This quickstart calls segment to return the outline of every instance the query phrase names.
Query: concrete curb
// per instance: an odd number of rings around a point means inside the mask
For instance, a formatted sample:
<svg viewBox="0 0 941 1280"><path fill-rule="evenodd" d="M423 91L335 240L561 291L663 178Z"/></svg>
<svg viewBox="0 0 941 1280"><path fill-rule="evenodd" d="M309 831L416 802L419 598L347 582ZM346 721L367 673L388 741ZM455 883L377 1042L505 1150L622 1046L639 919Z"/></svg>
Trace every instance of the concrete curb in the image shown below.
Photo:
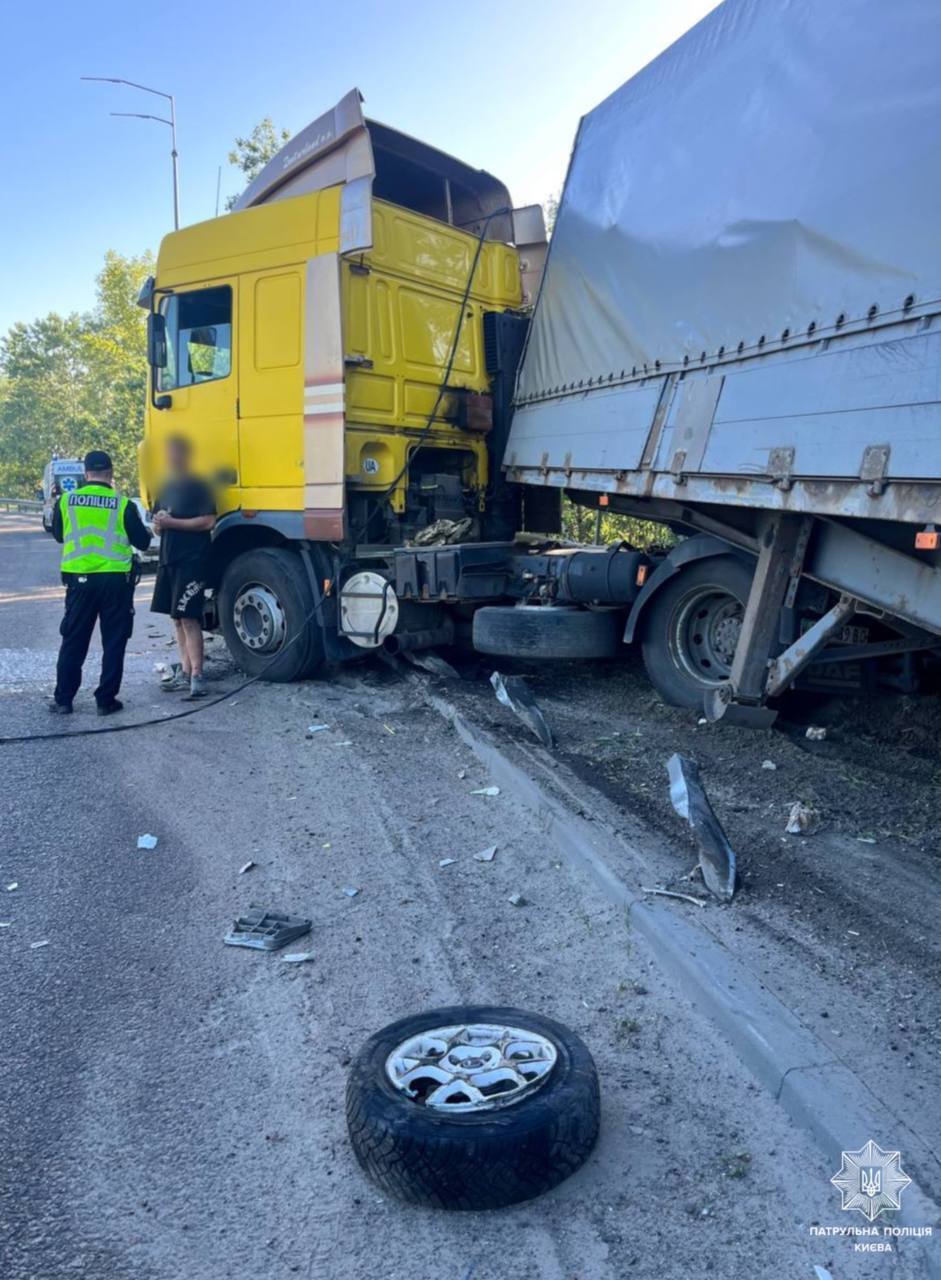
<svg viewBox="0 0 941 1280"><path fill-rule="evenodd" d="M640 869L641 855L602 823L585 821L501 750L486 732L472 725L450 702L438 695L425 693L428 703L449 722L498 783L528 809L568 863L588 873L610 901L625 908L633 928L642 935L664 972L729 1041L749 1071L777 1100L791 1119L811 1136L837 1171L842 1150L859 1149L868 1139L891 1135L902 1151L917 1160L935 1160L937 1155L774 994L758 981L732 952L708 931L672 910L652 903L630 889L617 868L618 861ZM941 1209L915 1181L903 1193L901 1211L892 1214L890 1226L941 1226ZM907 1259L920 1261L926 1277L941 1277L941 1260L935 1239L911 1238L894 1242ZM842 1216L835 1201L833 1224Z"/></svg>

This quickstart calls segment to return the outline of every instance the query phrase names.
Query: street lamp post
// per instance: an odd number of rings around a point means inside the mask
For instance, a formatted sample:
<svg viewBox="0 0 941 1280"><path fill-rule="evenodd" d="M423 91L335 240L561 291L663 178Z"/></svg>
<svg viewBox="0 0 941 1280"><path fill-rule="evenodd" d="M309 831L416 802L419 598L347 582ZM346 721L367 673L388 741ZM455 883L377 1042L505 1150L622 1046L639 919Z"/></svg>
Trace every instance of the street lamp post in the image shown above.
<svg viewBox="0 0 941 1280"><path fill-rule="evenodd" d="M111 112L110 115L154 120L169 126L171 130L171 152L173 181L174 227L178 231L180 224L180 206L178 156L176 134L175 100L173 95L121 78L90 76L81 76L82 80L126 85L161 97L169 102L169 119L150 114L126 112Z"/></svg>

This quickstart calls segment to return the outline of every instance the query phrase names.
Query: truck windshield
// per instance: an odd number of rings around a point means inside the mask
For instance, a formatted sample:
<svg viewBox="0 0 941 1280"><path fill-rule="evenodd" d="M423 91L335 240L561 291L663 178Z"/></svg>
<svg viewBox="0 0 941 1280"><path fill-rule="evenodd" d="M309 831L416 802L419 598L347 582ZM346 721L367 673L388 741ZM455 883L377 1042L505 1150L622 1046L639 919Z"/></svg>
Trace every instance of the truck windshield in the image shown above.
<svg viewBox="0 0 941 1280"><path fill-rule="evenodd" d="M165 296L160 303L160 310L166 320L167 366L157 370L157 389L162 392L229 376L231 369L231 333L232 291L227 285Z"/></svg>

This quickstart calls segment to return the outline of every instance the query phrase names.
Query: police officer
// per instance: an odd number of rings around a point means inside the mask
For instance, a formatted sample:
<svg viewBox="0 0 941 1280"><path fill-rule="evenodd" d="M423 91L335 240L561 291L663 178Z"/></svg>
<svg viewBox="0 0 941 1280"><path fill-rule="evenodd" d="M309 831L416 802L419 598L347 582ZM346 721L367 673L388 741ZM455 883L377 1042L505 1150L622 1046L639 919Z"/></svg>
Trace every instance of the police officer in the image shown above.
<svg viewBox="0 0 941 1280"><path fill-rule="evenodd" d="M83 666L96 621L100 623L103 653L100 681L95 693L98 715L109 715L123 709L117 697L123 674L125 649L133 627L134 564L132 546L144 551L150 544L150 535L134 503L113 491L113 463L107 453L95 449L84 456L84 485L62 495L53 512L53 535L62 546L61 571L66 590L65 613L59 630L62 638L57 665L57 685L49 710L60 715L73 712L73 700L81 684Z"/></svg>

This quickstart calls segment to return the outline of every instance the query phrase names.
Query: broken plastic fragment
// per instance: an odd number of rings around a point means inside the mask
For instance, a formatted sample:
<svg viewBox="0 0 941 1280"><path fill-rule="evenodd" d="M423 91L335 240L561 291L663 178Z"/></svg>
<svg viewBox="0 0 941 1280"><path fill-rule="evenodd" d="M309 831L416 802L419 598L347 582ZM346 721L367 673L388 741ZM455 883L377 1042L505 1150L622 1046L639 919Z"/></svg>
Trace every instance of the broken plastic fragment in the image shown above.
<svg viewBox="0 0 941 1280"><path fill-rule="evenodd" d="M253 860L249 859L239 869L238 874L243 874L258 865Z"/></svg>
<svg viewBox="0 0 941 1280"><path fill-rule="evenodd" d="M736 858L723 829L712 808L701 782L697 765L691 759L675 753L667 764L670 786L670 801L679 816L686 819L696 839L699 851L699 864L706 886L714 896L724 901L732 901L736 886Z"/></svg>
<svg viewBox="0 0 941 1280"><path fill-rule="evenodd" d="M300 953L291 953L287 954L282 957L283 962L296 964L311 961L315 958L315 953L311 952L304 952Z"/></svg>
<svg viewBox="0 0 941 1280"><path fill-rule="evenodd" d="M499 702L513 712L517 717L544 746L551 749L554 744L553 735L525 679L519 676L503 676L499 671L493 671L490 681Z"/></svg>
<svg viewBox="0 0 941 1280"><path fill-rule="evenodd" d="M497 846L491 846L473 855L475 860L483 862L490 862L494 860L497 850Z"/></svg>
<svg viewBox="0 0 941 1280"><path fill-rule="evenodd" d="M342 891L347 897L352 898L356 897L360 891L358 888L350 886L345 886Z"/></svg>
<svg viewBox="0 0 941 1280"><path fill-rule="evenodd" d="M788 834L804 835L812 833L818 824L820 815L818 810L802 802L798 801L793 804L790 811L787 824L785 829Z"/></svg>
<svg viewBox="0 0 941 1280"><path fill-rule="evenodd" d="M520 907L526 905L526 900L521 893L515 893L509 896L508 901L510 904L516 907Z"/></svg>
<svg viewBox="0 0 941 1280"><path fill-rule="evenodd" d="M137 844L137 849L150 850L154 849L158 843L158 838L151 834L144 834L138 837Z"/></svg>
<svg viewBox="0 0 941 1280"><path fill-rule="evenodd" d="M440 859L438 864L440 868L446 867L455 863L457 859L451 858L444 858Z"/></svg>
<svg viewBox="0 0 941 1280"><path fill-rule="evenodd" d="M9 893L18 889L18 882L14 881L7 884L6 889Z"/></svg>
<svg viewBox="0 0 941 1280"><path fill-rule="evenodd" d="M777 766L771 759L767 759L762 762L761 769L771 771L776 771Z"/></svg>
<svg viewBox="0 0 941 1280"><path fill-rule="evenodd" d="M496 786L486 786L488 787L479 788L472 791L471 794L492 797L496 796L500 794L500 788Z"/></svg>

